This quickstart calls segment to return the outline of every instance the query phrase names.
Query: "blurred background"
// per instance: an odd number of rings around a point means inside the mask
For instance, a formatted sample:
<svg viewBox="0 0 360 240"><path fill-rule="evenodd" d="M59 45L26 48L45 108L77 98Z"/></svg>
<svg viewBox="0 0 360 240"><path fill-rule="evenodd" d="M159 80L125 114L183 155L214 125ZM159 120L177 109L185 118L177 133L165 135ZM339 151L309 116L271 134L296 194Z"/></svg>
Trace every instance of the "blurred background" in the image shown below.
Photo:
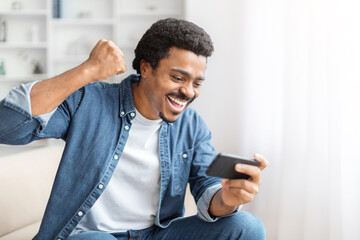
<svg viewBox="0 0 360 240"><path fill-rule="evenodd" d="M99 38L111 39L124 51L129 69L127 73L111 78L109 82L118 82L133 71L131 65L133 50L144 31L156 20L167 17L183 18L194 22L205 29L213 39L215 51L212 57L208 59L206 78L200 97L192 106L200 112L213 134L213 144L218 152L228 152L250 157L256 152L266 156L270 163L264 172L260 192L252 203L246 205L244 209L253 212L263 221L267 229L267 239L294 240L319 240L351 240L360 239L360 154L358 148L360 144L360 29L360 2L350 0L225 0L221 1L209 0L64 0L60 1L40 0L15 1L0 0L0 98L5 97L10 88L23 82L45 79L75 66L85 60ZM10 154L13 148L1 145L0 156ZM43 142L33 147L45 146L59 143Z"/></svg>

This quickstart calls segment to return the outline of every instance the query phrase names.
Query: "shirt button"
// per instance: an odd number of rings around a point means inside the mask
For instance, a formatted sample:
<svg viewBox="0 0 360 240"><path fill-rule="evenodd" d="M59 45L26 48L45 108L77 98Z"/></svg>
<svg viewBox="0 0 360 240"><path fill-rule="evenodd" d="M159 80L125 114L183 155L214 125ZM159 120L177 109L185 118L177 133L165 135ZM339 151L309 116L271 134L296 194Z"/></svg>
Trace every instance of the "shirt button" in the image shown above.
<svg viewBox="0 0 360 240"><path fill-rule="evenodd" d="M103 189L103 184L99 184L98 187L99 189Z"/></svg>
<svg viewBox="0 0 360 240"><path fill-rule="evenodd" d="M123 111L121 111L120 115L123 116L124 116L125 112Z"/></svg>
<svg viewBox="0 0 360 240"><path fill-rule="evenodd" d="M129 126L126 125L125 128L125 130L129 130Z"/></svg>
<svg viewBox="0 0 360 240"><path fill-rule="evenodd" d="M119 158L118 155L114 155L113 159L114 158L116 160Z"/></svg>
<svg viewBox="0 0 360 240"><path fill-rule="evenodd" d="M81 217L83 214L83 213L84 212L80 211L76 214Z"/></svg>
<svg viewBox="0 0 360 240"><path fill-rule="evenodd" d="M135 117L135 113L133 112L131 112L130 115L131 117Z"/></svg>
<svg viewBox="0 0 360 240"><path fill-rule="evenodd" d="M188 155L185 153L183 154L183 158L187 158Z"/></svg>

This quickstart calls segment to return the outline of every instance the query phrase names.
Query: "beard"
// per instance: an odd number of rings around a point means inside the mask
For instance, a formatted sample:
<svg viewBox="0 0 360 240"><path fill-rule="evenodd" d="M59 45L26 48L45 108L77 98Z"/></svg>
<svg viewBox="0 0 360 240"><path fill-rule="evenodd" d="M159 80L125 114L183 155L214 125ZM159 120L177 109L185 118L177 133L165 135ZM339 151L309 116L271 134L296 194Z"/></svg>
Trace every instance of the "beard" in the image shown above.
<svg viewBox="0 0 360 240"><path fill-rule="evenodd" d="M164 121L168 123L172 123L176 121L178 119L176 118L175 120L171 120L165 117L163 113L161 112L160 111L159 116L163 121Z"/></svg>

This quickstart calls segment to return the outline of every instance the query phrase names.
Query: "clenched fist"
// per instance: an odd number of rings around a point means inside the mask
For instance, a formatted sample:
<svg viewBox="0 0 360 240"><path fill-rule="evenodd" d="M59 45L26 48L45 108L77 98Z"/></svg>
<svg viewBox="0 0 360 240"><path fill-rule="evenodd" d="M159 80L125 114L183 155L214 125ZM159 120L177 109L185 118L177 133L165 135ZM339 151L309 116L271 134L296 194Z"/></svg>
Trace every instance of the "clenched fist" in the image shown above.
<svg viewBox="0 0 360 240"><path fill-rule="evenodd" d="M109 40L101 39L95 46L92 50L88 59L84 64L92 70L94 81L103 81L114 75L124 73L127 69L126 64L124 59L124 55L120 48L115 45L115 43Z"/></svg>

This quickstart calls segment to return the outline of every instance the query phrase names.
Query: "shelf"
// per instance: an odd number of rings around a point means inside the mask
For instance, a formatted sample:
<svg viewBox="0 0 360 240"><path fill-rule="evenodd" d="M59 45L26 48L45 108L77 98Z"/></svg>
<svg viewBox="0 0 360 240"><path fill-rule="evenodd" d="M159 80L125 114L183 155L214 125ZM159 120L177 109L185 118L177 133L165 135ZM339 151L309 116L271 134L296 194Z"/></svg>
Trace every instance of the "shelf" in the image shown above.
<svg viewBox="0 0 360 240"><path fill-rule="evenodd" d="M48 75L46 74L30 74L32 75L16 76L0 75L0 82L4 83L19 82L28 82L38 80L43 80L48 78Z"/></svg>
<svg viewBox="0 0 360 240"><path fill-rule="evenodd" d="M1 42L0 45L0 49L15 49L19 48L24 49L44 49L48 47L48 43L46 42L25 42Z"/></svg>
<svg viewBox="0 0 360 240"><path fill-rule="evenodd" d="M123 11L119 11L118 15L119 17L126 16L178 16L182 15L181 12L174 10L121 10Z"/></svg>
<svg viewBox="0 0 360 240"><path fill-rule="evenodd" d="M22 9L20 10L4 10L0 11L0 15L5 16L45 16L49 13L48 10L44 9L46 10L41 9L37 10L30 10Z"/></svg>
<svg viewBox="0 0 360 240"><path fill-rule="evenodd" d="M114 20L112 19L95 19L89 18L91 19L52 19L51 21L54 26L66 26L70 25L72 26L76 25L81 26L87 26L104 25L108 25L110 26L114 24Z"/></svg>

